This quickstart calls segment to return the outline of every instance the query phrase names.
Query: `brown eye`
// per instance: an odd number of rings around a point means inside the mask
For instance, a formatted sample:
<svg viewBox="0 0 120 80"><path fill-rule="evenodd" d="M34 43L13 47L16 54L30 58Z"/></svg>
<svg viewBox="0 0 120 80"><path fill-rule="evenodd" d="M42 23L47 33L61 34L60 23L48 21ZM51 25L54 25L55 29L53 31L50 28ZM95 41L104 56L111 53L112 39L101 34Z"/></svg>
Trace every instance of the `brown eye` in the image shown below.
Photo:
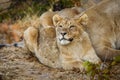
<svg viewBox="0 0 120 80"><path fill-rule="evenodd" d="M59 27L62 27L62 25L59 25Z"/></svg>
<svg viewBox="0 0 120 80"><path fill-rule="evenodd" d="M71 29L75 27L74 25L71 25L70 28Z"/></svg>

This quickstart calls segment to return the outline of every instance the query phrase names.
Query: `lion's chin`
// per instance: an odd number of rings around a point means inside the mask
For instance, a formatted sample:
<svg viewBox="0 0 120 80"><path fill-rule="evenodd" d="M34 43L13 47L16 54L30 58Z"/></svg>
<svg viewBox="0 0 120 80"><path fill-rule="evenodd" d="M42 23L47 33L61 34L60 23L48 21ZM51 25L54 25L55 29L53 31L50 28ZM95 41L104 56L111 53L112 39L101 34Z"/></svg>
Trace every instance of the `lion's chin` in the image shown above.
<svg viewBox="0 0 120 80"><path fill-rule="evenodd" d="M71 41L65 40L61 40L60 42L59 40L59 44L65 46L63 45L67 45L71 43Z"/></svg>

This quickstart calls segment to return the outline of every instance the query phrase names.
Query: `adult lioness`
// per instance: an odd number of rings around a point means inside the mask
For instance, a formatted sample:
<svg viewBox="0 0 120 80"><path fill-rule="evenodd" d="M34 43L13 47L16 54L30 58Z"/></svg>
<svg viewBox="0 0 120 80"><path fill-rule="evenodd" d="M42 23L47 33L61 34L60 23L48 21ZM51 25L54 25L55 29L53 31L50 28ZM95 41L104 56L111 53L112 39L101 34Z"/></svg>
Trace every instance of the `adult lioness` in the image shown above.
<svg viewBox="0 0 120 80"><path fill-rule="evenodd" d="M85 12L88 16L88 18L89 18L87 27L89 36L90 36L94 49L95 47L96 52L101 59L106 60L106 59L109 60L118 55L120 55L120 0L106 0L102 2L96 6L90 9L89 9Z"/></svg>
<svg viewBox="0 0 120 80"><path fill-rule="evenodd" d="M24 33L24 37L26 45L31 52L35 53L35 55L39 60L42 63L48 66L55 68L71 69L76 68L83 69L83 68L82 64L84 60L89 61L93 63L99 63L100 61L100 60L95 53L95 52L92 46L89 38L87 33L84 31L83 26L87 24L87 15L85 14L78 15L79 14L75 10L71 9L66 9L59 12L47 12L42 18L44 22L41 23L42 26L41 26L39 30L38 30L33 27L28 28ZM53 21L51 16L51 15L53 16ZM76 16L77 14L78 16L76 19ZM50 21L50 26L49 24ZM47 14L47 18L46 16Z"/></svg>

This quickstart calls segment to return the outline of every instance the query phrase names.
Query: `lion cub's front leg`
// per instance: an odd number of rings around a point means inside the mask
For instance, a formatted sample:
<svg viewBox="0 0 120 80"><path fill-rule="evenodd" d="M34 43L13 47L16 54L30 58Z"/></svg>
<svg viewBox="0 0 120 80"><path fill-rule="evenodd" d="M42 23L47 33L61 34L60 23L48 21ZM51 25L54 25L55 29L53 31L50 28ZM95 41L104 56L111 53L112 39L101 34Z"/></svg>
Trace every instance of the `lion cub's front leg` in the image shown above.
<svg viewBox="0 0 120 80"><path fill-rule="evenodd" d="M37 48L37 44L38 34L38 30L37 29L33 27L29 27L24 33L24 36L25 44L28 49L29 50L34 53L35 53L35 51Z"/></svg>
<svg viewBox="0 0 120 80"><path fill-rule="evenodd" d="M71 57L64 57L66 56L62 57L61 61L63 69L67 70L71 70L75 68L77 68L81 70L81 71L85 70L84 66L83 65L83 61L81 60L76 60Z"/></svg>

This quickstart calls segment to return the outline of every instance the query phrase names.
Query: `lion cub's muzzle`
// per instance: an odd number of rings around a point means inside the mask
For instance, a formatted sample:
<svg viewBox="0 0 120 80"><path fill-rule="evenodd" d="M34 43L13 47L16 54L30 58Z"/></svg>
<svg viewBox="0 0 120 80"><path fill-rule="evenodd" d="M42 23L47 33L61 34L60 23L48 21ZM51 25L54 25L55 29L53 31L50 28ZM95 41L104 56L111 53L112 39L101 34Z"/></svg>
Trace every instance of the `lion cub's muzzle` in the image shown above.
<svg viewBox="0 0 120 80"><path fill-rule="evenodd" d="M59 43L62 45L66 45L72 42L73 40L73 38L68 37L66 32L61 32L59 35Z"/></svg>

